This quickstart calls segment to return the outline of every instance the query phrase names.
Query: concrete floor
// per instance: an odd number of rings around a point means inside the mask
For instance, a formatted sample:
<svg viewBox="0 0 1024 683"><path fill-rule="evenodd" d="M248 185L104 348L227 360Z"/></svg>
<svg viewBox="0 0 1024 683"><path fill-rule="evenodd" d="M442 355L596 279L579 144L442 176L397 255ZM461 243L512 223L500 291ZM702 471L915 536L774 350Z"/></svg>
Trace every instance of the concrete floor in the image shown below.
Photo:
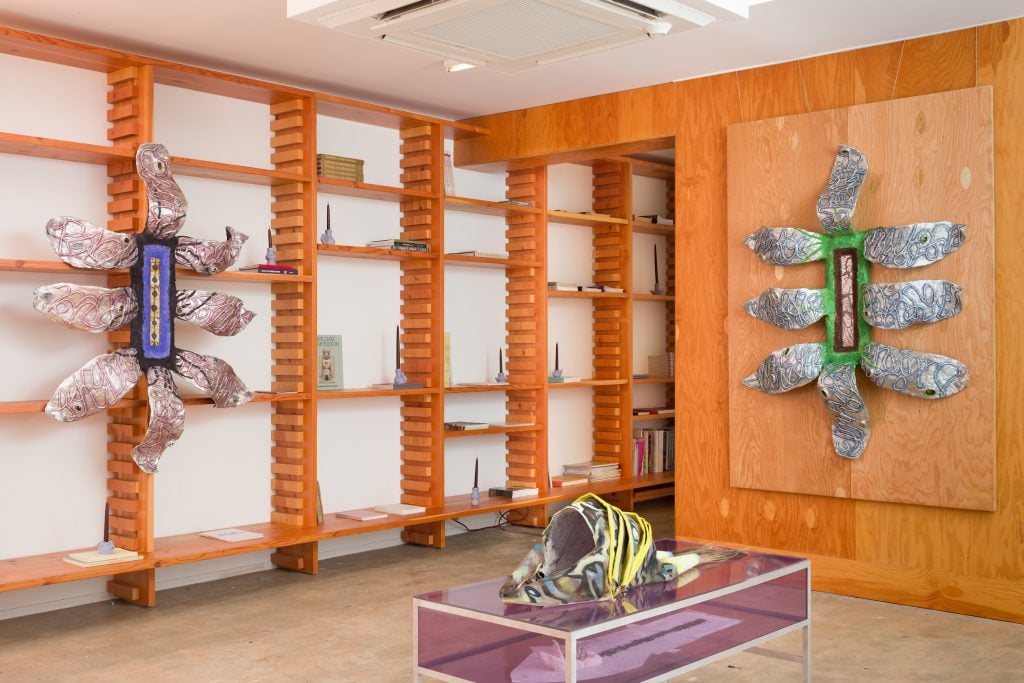
<svg viewBox="0 0 1024 683"><path fill-rule="evenodd" d="M508 530L491 529L450 537L445 551L403 546L322 561L320 575L312 577L274 570L159 592L157 608L145 609L114 602L100 603L0 622L0 681L270 681L408 682L411 678L411 595L509 573L537 538L537 530L513 528ZM813 594L813 673L816 681L969 681L973 683L1024 681L1024 626L825 594ZM743 653L677 678L678 682L800 681L800 665ZM671 501L653 501L639 508L661 536L672 535ZM793 633L769 645L795 653L800 652L800 633Z"/></svg>

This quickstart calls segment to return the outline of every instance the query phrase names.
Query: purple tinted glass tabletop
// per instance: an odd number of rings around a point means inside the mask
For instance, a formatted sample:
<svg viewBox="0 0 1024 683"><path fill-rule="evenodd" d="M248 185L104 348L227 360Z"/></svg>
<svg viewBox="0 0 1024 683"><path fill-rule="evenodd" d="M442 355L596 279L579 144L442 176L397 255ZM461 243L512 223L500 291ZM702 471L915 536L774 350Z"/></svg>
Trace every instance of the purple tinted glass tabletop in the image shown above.
<svg viewBox="0 0 1024 683"><path fill-rule="evenodd" d="M572 631L603 623L625 615L654 609L661 606L694 598L725 588L741 589L743 584L770 573L805 562L802 558L749 552L733 559L701 565L675 580L640 586L615 599L556 606L536 606L504 603L499 597L498 591L506 577L498 578L418 595L417 599L564 631ZM663 539L656 542L657 549L680 553L699 545L681 540Z"/></svg>

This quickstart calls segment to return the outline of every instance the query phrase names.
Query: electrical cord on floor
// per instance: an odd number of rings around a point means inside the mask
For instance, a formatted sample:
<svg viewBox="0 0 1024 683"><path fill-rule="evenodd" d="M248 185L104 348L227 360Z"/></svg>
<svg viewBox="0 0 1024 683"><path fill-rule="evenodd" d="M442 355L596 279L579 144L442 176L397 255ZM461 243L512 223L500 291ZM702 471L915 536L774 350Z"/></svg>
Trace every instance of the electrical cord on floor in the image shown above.
<svg viewBox="0 0 1024 683"><path fill-rule="evenodd" d="M509 527L528 518L528 514L525 509L521 510L512 509L514 510L500 510L496 512L496 522L490 525L474 528L470 527L458 519L450 519L446 521L456 524L468 533L492 529L497 529L506 531L510 531ZM515 518L512 518L512 513L519 515Z"/></svg>

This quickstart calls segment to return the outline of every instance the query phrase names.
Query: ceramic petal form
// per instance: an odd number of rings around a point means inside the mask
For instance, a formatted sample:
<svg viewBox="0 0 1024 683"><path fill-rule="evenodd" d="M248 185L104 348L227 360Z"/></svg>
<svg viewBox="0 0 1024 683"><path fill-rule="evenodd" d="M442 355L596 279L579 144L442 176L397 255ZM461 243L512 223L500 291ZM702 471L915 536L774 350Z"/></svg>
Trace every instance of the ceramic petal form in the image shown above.
<svg viewBox="0 0 1024 683"><path fill-rule="evenodd" d="M851 459L859 458L866 448L871 430L866 405L858 390L853 364L830 365L825 367L818 378L818 388L832 417L832 437L834 450L840 456Z"/></svg>
<svg viewBox="0 0 1024 683"><path fill-rule="evenodd" d="M175 358L175 368L176 372L193 383L196 387L210 395L217 407L232 407L241 405L251 400L253 396L228 363L220 359L180 349Z"/></svg>
<svg viewBox="0 0 1024 683"><path fill-rule="evenodd" d="M801 288L793 289L771 288L763 292L757 297L747 302L743 307L753 317L783 329L793 330L805 328L822 318L825 314L824 303L825 290Z"/></svg>
<svg viewBox="0 0 1024 683"><path fill-rule="evenodd" d="M52 250L65 262L78 268L104 269L128 268L138 260L138 247L132 235L110 231L80 219L65 216L51 219L46 226L46 231Z"/></svg>
<svg viewBox="0 0 1024 683"><path fill-rule="evenodd" d="M868 167L863 155L858 149L843 145L839 148L829 180L824 190L818 197L816 205L817 213L822 227L830 233L846 231L851 229L851 221L855 208L860 188L868 172Z"/></svg>
<svg viewBox="0 0 1024 683"><path fill-rule="evenodd" d="M902 393L921 398L936 399L951 396L967 386L969 379L968 368L958 361L945 356L892 347L871 342L864 350L861 366L866 375L877 385Z"/></svg>
<svg viewBox="0 0 1024 683"><path fill-rule="evenodd" d="M815 379L821 371L824 363L824 343L803 343L777 350L773 352L763 360L754 373L743 380L743 384L750 388L771 394L782 393L807 384Z"/></svg>
<svg viewBox="0 0 1024 683"><path fill-rule="evenodd" d="M120 328L132 321L138 313L138 303L134 293L129 287L113 288L113 289L64 283L40 286L35 290L33 306L38 311L53 321L62 323L74 329L90 332L104 332Z"/></svg>
<svg viewBox="0 0 1024 683"><path fill-rule="evenodd" d="M159 459L167 448L174 444L183 432L185 415L184 404L177 390L170 371L163 367L155 366L148 369L146 373L147 378L150 416L148 429L143 440L132 450L132 458L141 469L149 473L157 472Z"/></svg>
<svg viewBox="0 0 1024 683"><path fill-rule="evenodd" d="M962 307L961 296L961 288L957 284L943 280L919 280L899 283L881 283L869 285L862 290L863 314L866 321L875 328L890 329L900 329L921 323L932 323L952 317L960 313Z"/></svg>
<svg viewBox="0 0 1024 683"><path fill-rule="evenodd" d="M133 388L141 375L141 369L134 349L122 349L100 356L91 360L61 383L45 407L45 412L55 420L67 422L76 421L111 407Z"/></svg>
<svg viewBox="0 0 1024 683"><path fill-rule="evenodd" d="M226 227L227 240L218 242L194 239L189 237L180 237L175 252L175 260L179 265L190 268L203 275L214 275L230 267L238 257L241 247L248 238L245 234L238 232L230 226Z"/></svg>
<svg viewBox="0 0 1024 683"><path fill-rule="evenodd" d="M168 151L164 145L157 143L149 143L140 145L136 155L137 170L145 185L147 192L148 210L145 231L152 236L163 239L171 238L179 232L187 214L187 200L172 174L170 168Z"/></svg>
<svg viewBox="0 0 1024 683"><path fill-rule="evenodd" d="M794 265L823 259L822 236L818 233L797 228L786 227L778 228L764 227L745 238L744 244L752 250L765 262L776 265Z"/></svg>
<svg viewBox="0 0 1024 683"><path fill-rule="evenodd" d="M244 308L244 304L239 298L226 294L192 290L177 290L176 295L175 317L198 326L218 336L233 336L240 332L255 317L255 313Z"/></svg>
<svg viewBox="0 0 1024 683"><path fill-rule="evenodd" d="M864 255L871 262L893 268L911 268L924 266L942 259L960 247L964 242L966 235L966 227L961 224L943 221L931 223L920 223L891 227L877 227L866 231L864 246Z"/></svg>

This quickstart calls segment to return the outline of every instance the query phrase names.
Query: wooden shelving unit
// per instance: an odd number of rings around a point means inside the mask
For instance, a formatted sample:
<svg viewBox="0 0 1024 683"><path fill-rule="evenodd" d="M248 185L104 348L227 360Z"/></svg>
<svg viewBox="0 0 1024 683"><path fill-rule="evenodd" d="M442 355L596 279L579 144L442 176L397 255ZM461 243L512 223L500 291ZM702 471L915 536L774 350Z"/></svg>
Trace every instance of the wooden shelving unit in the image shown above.
<svg viewBox="0 0 1024 683"><path fill-rule="evenodd" d="M175 174L269 187L272 237L279 263L296 266L299 276L227 271L211 279L268 286L272 296L270 385L253 400L270 407L270 511L265 521L243 527L264 534L254 541L229 544L191 534L155 537L153 477L139 470L129 456L143 436L148 413L146 392L136 388L108 412L107 466L111 537L119 546L140 551L142 560L85 569L62 562L64 551L0 561L0 592L96 577L107 577L111 594L142 605L155 605L155 568L269 549L276 567L307 573L318 572L318 540L388 529L401 529L404 541L443 548L446 519L505 510L521 510L521 523L542 527L547 521L547 504L573 498L588 490L609 495L666 484L671 476L627 477L586 487L548 488L548 388L590 387L597 395L621 404L614 428L601 428L597 449L603 458L628 445L630 381L628 375L630 293L572 293L572 297L593 301L596 329L615 324L623 341L598 348L594 377L577 384L547 385L547 297L545 277L548 220L592 228L598 252L610 237L627 246L630 227L628 204L614 208L595 201L595 215L547 210L547 167L517 168L505 174L505 198L528 205L443 195L443 139L488 134L486 129L350 99L27 33L0 27L0 52L103 73L108 86L108 146L0 132L0 152L104 166L109 177L108 230L134 233L144 227L147 195L134 170L135 149L153 139L155 83L264 105L269 116L265 167L175 156L171 162ZM396 260L402 277L401 302L402 365L411 381L423 384L423 389L361 388L316 392L318 258ZM323 524L316 525L318 401L395 397L401 405L401 501L426 506L426 514L361 523L328 515ZM509 384L444 388L440 358L443 352L445 266L498 269L505 274L505 340ZM393 186L329 179L316 176L317 116L333 117L399 131L401 185ZM401 239L425 241L430 247L425 253L317 243L317 193L399 204ZM506 484L537 486L539 497L513 500L484 498L479 506L470 506L467 496L447 496L444 489L444 451L446 439L501 434L505 440ZM492 215L504 219L508 259L444 254L445 211ZM503 392L507 426L464 432L443 431L444 396ZM0 272L54 273L103 279L111 287L129 284L125 271L82 271L58 261L22 259L0 259ZM0 401L0 416L27 415L42 412L46 399ZM628 258L613 271L602 269L599 283L614 285L626 281ZM628 161L595 166L598 174L628 174ZM107 335L111 348L127 344L128 336L121 329ZM208 397L186 396L189 406L212 405ZM181 280L200 279L193 271L178 270ZM595 406L595 423L606 418Z"/></svg>

